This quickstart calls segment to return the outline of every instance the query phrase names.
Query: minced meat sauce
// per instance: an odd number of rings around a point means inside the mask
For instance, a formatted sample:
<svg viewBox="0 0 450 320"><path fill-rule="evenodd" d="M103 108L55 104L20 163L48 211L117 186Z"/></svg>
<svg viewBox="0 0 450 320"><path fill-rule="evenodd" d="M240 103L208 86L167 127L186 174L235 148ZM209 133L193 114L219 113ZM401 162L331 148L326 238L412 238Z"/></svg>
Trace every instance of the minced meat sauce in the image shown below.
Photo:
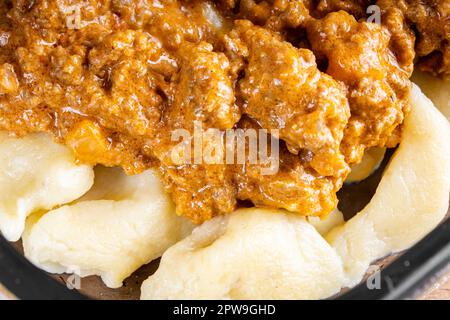
<svg viewBox="0 0 450 320"><path fill-rule="evenodd" d="M281 208L304 215L326 216L337 204L336 194L349 171L349 166L360 161L365 149L376 146L393 147L399 143L403 118L408 111L409 80L415 60L420 68L444 77L450 76L449 29L449 2L436 0L275 0L271 1L237 0L206 1L199 0L4 0L0 2L0 129L20 136L33 132L48 132L72 149L80 162L123 167L128 174L136 174L148 168L157 168L168 192L176 204L177 212L198 223L248 204L265 207ZM200 123L203 129L264 129L279 141L279 164L276 173L265 175L261 169L268 164L249 162L232 164L176 163L168 155L176 144L170 137L175 128L194 132L194 123ZM367 22L367 7L374 4L381 8L381 23Z"/></svg>

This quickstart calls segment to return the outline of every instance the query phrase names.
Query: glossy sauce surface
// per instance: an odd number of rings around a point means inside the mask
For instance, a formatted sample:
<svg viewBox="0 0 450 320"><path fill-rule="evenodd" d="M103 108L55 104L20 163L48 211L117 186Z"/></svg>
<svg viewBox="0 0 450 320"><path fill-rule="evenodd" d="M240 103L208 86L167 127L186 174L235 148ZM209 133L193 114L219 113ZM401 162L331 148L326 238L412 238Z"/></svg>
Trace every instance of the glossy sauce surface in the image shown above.
<svg viewBox="0 0 450 320"><path fill-rule="evenodd" d="M285 0L263 1L241 0L206 1L162 0L7 0L0 3L0 129L19 135L40 131L52 132L56 140L69 146L81 162L123 167L128 174L135 174L153 166L158 169L179 213L198 223L217 215L233 211L244 201L257 206L281 208L304 215L324 216L336 206L336 195L349 171L349 165L359 162L367 147L393 147L400 141L402 120L408 109L407 99L414 55L421 57L420 64L440 75L448 75L448 7L444 2L378 1L384 14L397 15L402 27L385 20L380 24L365 22L366 8L372 1L357 0L335 1ZM261 170L266 164L245 163L231 164L176 164L168 155L177 143L171 140L171 133L178 128L193 133L195 121L205 129L266 129L280 141L279 171L271 175L262 175ZM427 42L422 38L415 42L412 28L432 38ZM421 15L409 19L405 5L420 11Z"/></svg>

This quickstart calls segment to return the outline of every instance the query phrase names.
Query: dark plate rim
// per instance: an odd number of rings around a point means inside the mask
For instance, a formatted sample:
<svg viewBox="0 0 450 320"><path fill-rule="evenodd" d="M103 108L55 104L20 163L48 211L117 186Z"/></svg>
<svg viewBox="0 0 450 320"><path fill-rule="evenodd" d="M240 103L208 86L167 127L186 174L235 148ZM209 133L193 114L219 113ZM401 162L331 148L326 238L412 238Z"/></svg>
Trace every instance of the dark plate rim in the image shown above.
<svg viewBox="0 0 450 320"><path fill-rule="evenodd" d="M447 219L423 239L379 272L381 283L380 289L369 289L365 281L335 299L339 300L355 300L406 299L412 298L425 287L439 271L443 270L450 263L450 219ZM0 283L19 299L46 300L84 300L89 298L74 289L70 289L33 265L6 240L0 234Z"/></svg>

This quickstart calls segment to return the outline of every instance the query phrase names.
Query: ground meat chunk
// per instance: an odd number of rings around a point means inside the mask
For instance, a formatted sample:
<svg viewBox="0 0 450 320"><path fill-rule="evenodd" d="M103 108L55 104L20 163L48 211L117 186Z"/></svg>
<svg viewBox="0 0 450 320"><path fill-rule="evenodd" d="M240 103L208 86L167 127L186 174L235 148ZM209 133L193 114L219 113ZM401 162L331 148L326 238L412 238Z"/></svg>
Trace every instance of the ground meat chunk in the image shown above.
<svg viewBox="0 0 450 320"><path fill-rule="evenodd" d="M57 42L64 34L72 30L79 30L91 24L100 24L106 28L113 28L117 22L116 18L109 9L109 0L86 0L82 1L72 0L15 0L11 11L7 14L16 23L27 29L24 33L30 44L35 36L39 37L44 41L50 44Z"/></svg>
<svg viewBox="0 0 450 320"><path fill-rule="evenodd" d="M240 8L240 13L242 17L259 24L264 25L268 28L276 30L280 30L283 28L296 28L303 25L305 21L309 18L309 11L312 1L308 0L292 0L270 1L263 1L257 4L256 4L254 0L242 0Z"/></svg>
<svg viewBox="0 0 450 320"><path fill-rule="evenodd" d="M376 3L383 8L381 12L381 23L391 32L390 45L390 49L394 52L398 62L402 68L410 73L413 69L413 63L415 56L414 46L415 42L415 37L414 33L406 22L403 13L399 8L390 6L385 0L382 0Z"/></svg>
<svg viewBox="0 0 450 320"><path fill-rule="evenodd" d="M212 7L208 2L198 0L184 1L171 0L159 1L151 1L133 0L112 0L111 9L120 16L127 25L133 28L145 29L152 34L158 37L167 49L174 50L179 49L183 42L187 41L197 43L203 40L215 41L215 36L218 31L216 25L207 19Z"/></svg>
<svg viewBox="0 0 450 320"><path fill-rule="evenodd" d="M309 18L309 9L312 5L312 0L275 0L261 1L249 0L231 1L225 0L220 3L222 3L222 8L226 8L229 12L235 12L240 19L246 19L258 25L263 25L267 28L274 30L280 31L284 28L296 28L303 25L305 21Z"/></svg>
<svg viewBox="0 0 450 320"><path fill-rule="evenodd" d="M336 12L342 10L347 12L359 19L367 16L367 7L371 5L375 0L319 0L317 5L315 6L314 15L321 17L325 16L327 14L332 12Z"/></svg>
<svg viewBox="0 0 450 320"><path fill-rule="evenodd" d="M251 201L256 206L263 207L282 208L292 212L316 216L325 216L334 209L337 203L336 193L342 185L344 176L327 177L320 174L310 166L310 159L304 156L300 156L290 153L283 141L278 141L271 136L262 137L267 140L267 160L262 159L257 163L253 163L247 159L243 165L236 165L234 176L238 188L237 193L238 199ZM239 128L261 130L257 122L245 116L239 123ZM277 158L275 169L273 160ZM273 147L277 147L279 151L275 152Z"/></svg>
<svg viewBox="0 0 450 320"><path fill-rule="evenodd" d="M235 98L233 84L229 76L230 68L230 64L226 56L222 53L213 52L213 48L210 44L203 42L198 45L194 45L187 43L183 45L178 53L182 65L180 73L178 75L177 85L173 95L173 100L165 115L165 120L172 126L177 127L176 121L183 122L182 127L189 129L186 125L192 125L194 121L201 121L206 128L228 129L233 127L240 117L240 113L238 108L235 104Z"/></svg>
<svg viewBox="0 0 450 320"><path fill-rule="evenodd" d="M345 86L318 70L312 52L306 49L297 49L290 44L281 40L277 35L265 29L253 25L247 21L237 21L235 29L231 32L229 41L236 41L246 47L240 51L245 62L242 71L244 75L238 84L239 95L241 99L242 112L254 119L264 128L271 130L280 130L275 135L284 140L292 153L307 152L312 152L311 166L322 175L340 175L347 167L340 152L339 147L349 115ZM238 44L229 48L239 48ZM240 53L233 53L232 56L236 56Z"/></svg>
<svg viewBox="0 0 450 320"><path fill-rule="evenodd" d="M187 43L182 45L179 52L181 69L174 81L172 90L168 95L168 104L163 115L158 137L160 143L153 148L153 152L160 161L160 167L167 191L171 194L177 208L178 213L187 216L192 220L198 223L217 215L233 211L236 205L235 187L232 174L233 170L230 166L225 165L225 151L221 151L223 156L212 163L205 163L203 151L209 147L224 148L224 145L219 145L213 140L209 140L201 134L208 129L224 130L232 128L240 118L239 110L235 103L235 98L232 81L229 76L229 61L223 53L213 52L211 44L203 43L196 45ZM177 134L177 130L188 135L189 155L180 163L175 162L172 153L179 144L178 137L175 141L171 134ZM198 140L202 150L197 153L195 144Z"/></svg>
<svg viewBox="0 0 450 320"><path fill-rule="evenodd" d="M16 74L12 65L6 63L0 66L0 95L12 94L12 95L16 94L18 90L19 84Z"/></svg>
<svg viewBox="0 0 450 320"><path fill-rule="evenodd" d="M445 77L450 77L450 4L448 0L425 0L421 1L413 0L378 0L377 4L382 9L383 23L387 25L393 34L409 34L416 33L415 52L419 58L418 65L420 69ZM398 26L402 26L402 32L397 32Z"/></svg>
<svg viewBox="0 0 450 320"><path fill-rule="evenodd" d="M232 12L237 6L240 0L218 0L217 2L220 9L225 11Z"/></svg>
<svg viewBox="0 0 450 320"><path fill-rule="evenodd" d="M126 30L114 32L105 37L98 45L89 51L88 60L90 75L94 75L98 79L102 90L101 94L111 98L105 102L109 104L108 109L98 103L94 104L90 103L87 110L89 114L97 114L102 120L101 124L111 129L123 131L124 129L132 135L140 135L153 136L152 127L148 124L158 122L161 116L161 111L163 100L161 93L167 85L166 79L177 72L178 68L177 61L163 49L157 40L146 33L139 31ZM119 119L124 116L128 120L121 124Z"/></svg>
<svg viewBox="0 0 450 320"><path fill-rule="evenodd" d="M261 207L282 208L292 212L314 216L325 216L335 208L337 204L336 192L340 189L341 184L337 183L335 179L319 175L314 169L305 165L298 156L292 154L283 146L280 151L279 167L278 172L274 175L267 175L261 174L261 170L265 166L247 163L241 172L237 171L236 178L238 189L238 198L242 200L249 200L256 206Z"/></svg>
<svg viewBox="0 0 450 320"><path fill-rule="evenodd" d="M308 34L313 50L320 59L326 59L328 66L326 72L334 78L343 82L349 87L348 96L351 112L351 117L345 131L342 147L348 163L359 162L365 148L376 146L394 145L399 142L397 134L391 137L392 133L403 122L404 114L408 109L409 78L410 74L399 66L393 53L389 48L390 34L387 29L375 23L357 22L354 17L343 11L329 14L324 18L319 20L312 20L308 25Z"/></svg>
<svg viewBox="0 0 450 320"><path fill-rule="evenodd" d="M76 54L72 55L69 53L62 47L60 46L53 50L50 57L50 64L51 68L50 72L51 76L58 80L61 83L67 85L75 85L80 84L83 79L83 69L84 57Z"/></svg>
<svg viewBox="0 0 450 320"><path fill-rule="evenodd" d="M249 143L244 146L246 156L242 162L238 161L224 165L225 161L224 157L219 157L219 164L213 163L183 164L179 165L164 163L160 168L167 189L176 203L178 213L189 217L192 221L199 223L218 215L232 211L236 208L240 200L249 201L255 206L281 208L302 214L320 216L325 215L335 207L337 202L336 192L342 185L342 177L330 177L322 176L309 166L307 159L290 153L283 142L271 137L266 133L261 136L267 141L267 156L266 161L261 160L254 162L251 158ZM224 140L226 133L221 130L218 141L203 136L202 147L206 148L214 144L215 150L220 149L225 154L227 145ZM248 129L258 130L262 128L254 120L244 117L237 125L237 130L243 130L245 135ZM261 142L260 131L255 131ZM276 143L272 146L272 138ZM237 143L234 148L239 148ZM274 151L275 146L279 151Z"/></svg>
<svg viewBox="0 0 450 320"><path fill-rule="evenodd" d="M236 209L237 204L236 195L236 186L233 179L233 169L223 164L210 164L206 165L198 164L191 164L189 165L172 166L166 165L159 166L161 174L166 189L171 196L176 205L176 210L178 214L186 216L195 223L201 223L215 216L231 212Z"/></svg>
<svg viewBox="0 0 450 320"><path fill-rule="evenodd" d="M94 162L93 155L104 154L97 161L106 165L121 165L130 173L136 173L144 170L150 160L146 159L151 153L146 146L155 135L156 127L152 125L160 120L163 101L161 95L171 77L178 69L177 62L163 49L158 41L147 33L131 30L105 33L103 28L88 26L81 36L77 30L65 35L59 46L50 46L40 41L38 34L28 34L28 41L33 40L33 44L28 47L18 47L10 57L11 65L15 66L19 78L20 88L16 94L7 98L0 97L0 121L3 128L21 134L36 131L49 131L73 148L78 158L85 162ZM89 51L83 44L90 45Z"/></svg>
<svg viewBox="0 0 450 320"><path fill-rule="evenodd" d="M313 74L308 79L314 87L310 90L315 90L322 76L330 80L321 84L329 95L335 94L339 97L338 102L328 99L318 106L312 107L309 113L317 112L317 116L311 116L311 122L315 120L314 130L306 127L302 132L299 128L296 138L318 153L316 159L310 150L302 150L301 155L290 154L282 141L279 170L273 174L265 175L262 170L266 164L251 162L248 157L241 163L224 165L226 153L224 139L226 129L260 129L261 127L247 118L236 124L240 115L234 104L234 92L228 75L231 70L227 59L223 54L212 51L212 47L206 44L181 46L180 55L191 58L180 60L180 69L172 95L163 116L164 125L160 132L161 141L170 137L166 134L176 128L186 130L189 135L188 144L195 153L195 135L194 120L202 126L202 134L209 128L219 129L219 143L202 135L201 142L203 150L212 145L222 150L217 163L205 163L205 157L196 162L194 153L189 155L190 162L175 163L171 152L179 146L179 141L165 141L155 148L166 187L176 204L178 213L187 216L195 222L201 222L214 216L232 211L237 205L239 200L250 200L254 205L284 208L288 210L316 215L322 215L332 210L336 203L335 193L339 188L346 173L347 166L339 152L339 141L349 115L345 94L337 84L325 75L319 75L313 60L304 62L296 49L258 27L251 26L250 31L262 31L262 39L249 35L238 39L245 42L250 40L271 42L273 47L280 49L280 67L273 67L278 73L269 73L264 77L271 78L281 77L282 72L289 74L289 78L298 82L291 85L293 92L287 91L283 95L290 97L286 105L291 103L293 108L298 106L294 101L300 97L300 91L294 91L296 87L302 88L306 79L302 80L295 76L300 72L290 65L286 69L281 68L281 62L286 63L289 57L309 68ZM248 47L247 53L253 51L252 55L267 55L269 48L267 42L265 47ZM257 74L257 69L267 65L264 61L254 61L252 67L249 59L248 74ZM324 137L318 135L315 139L316 127L327 123L333 124L330 129L325 129ZM259 123L262 124L271 117L261 107ZM281 92L276 91L265 95L281 97ZM259 104L268 109L274 100ZM321 106L328 107L331 111L318 111ZM335 177L327 177L317 171L324 171ZM321 118L329 116L328 122ZM288 76L279 81L288 81ZM265 84L260 84L258 88L264 88ZM246 86L244 77L241 82ZM315 100L311 99L310 104L314 104ZM332 91L326 86L333 86ZM337 170L329 172L330 168Z"/></svg>

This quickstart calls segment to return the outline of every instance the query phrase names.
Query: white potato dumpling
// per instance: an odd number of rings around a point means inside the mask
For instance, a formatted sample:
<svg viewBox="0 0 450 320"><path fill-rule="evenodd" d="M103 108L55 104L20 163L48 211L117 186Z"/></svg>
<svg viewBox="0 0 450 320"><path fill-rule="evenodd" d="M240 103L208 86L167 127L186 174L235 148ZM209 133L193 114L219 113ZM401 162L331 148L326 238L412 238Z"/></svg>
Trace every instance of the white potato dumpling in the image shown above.
<svg viewBox="0 0 450 320"><path fill-rule="evenodd" d="M13 137L4 132L0 132L0 231L8 241L17 241L21 237L27 216L36 211L51 209L56 206L70 202L80 197L89 190L93 183L94 176L92 167L85 165L76 165L74 156L69 149L54 142L51 137L43 133L30 134L22 138Z"/></svg>
<svg viewBox="0 0 450 320"><path fill-rule="evenodd" d="M350 172L345 181L346 184L351 183L355 183L363 180L370 176L374 172L378 169L380 165L383 160L386 150L386 148L377 147L373 147L366 150L362 159L360 163L353 165Z"/></svg>
<svg viewBox="0 0 450 320"><path fill-rule="evenodd" d="M415 71L412 77L412 81L418 85L423 92L434 104L446 117L450 122L450 79L445 80L433 76L428 73L423 72L419 71Z"/></svg>
<svg viewBox="0 0 450 320"><path fill-rule="evenodd" d="M162 257L158 270L144 282L141 288L141 299L314 299L327 297L336 293L340 290L343 279L343 272L340 259L335 252L317 231L303 217L278 210L268 210L252 208L239 210L229 215L217 217L196 228L191 235L166 251Z"/></svg>
<svg viewBox="0 0 450 320"><path fill-rule="evenodd" d="M331 212L326 218L317 217L313 216L307 218L308 222L312 225L313 225L317 232L323 236L324 236L330 232L330 231L336 227L345 223L343 213L336 208L336 209Z"/></svg>
<svg viewBox="0 0 450 320"><path fill-rule="evenodd" d="M49 212L40 218L30 220L23 237L24 255L36 265L50 273L75 273L81 276L99 275L107 286L111 288L120 287L124 279L143 265L161 256L166 249L189 234L193 227L186 219L176 215L174 205L163 190L159 176L152 170L133 176L128 176L119 168L95 167L95 185L85 196L74 203Z"/></svg>
<svg viewBox="0 0 450 320"><path fill-rule="evenodd" d="M326 237L342 258L346 277L345 286L352 286L360 281L371 262L393 252L397 252L408 248L425 236L444 218L448 210L450 186L450 127L448 122L416 85L412 88L411 111L405 120L402 140L399 147L393 156L385 171L374 196L366 207L344 225L336 228Z"/></svg>

